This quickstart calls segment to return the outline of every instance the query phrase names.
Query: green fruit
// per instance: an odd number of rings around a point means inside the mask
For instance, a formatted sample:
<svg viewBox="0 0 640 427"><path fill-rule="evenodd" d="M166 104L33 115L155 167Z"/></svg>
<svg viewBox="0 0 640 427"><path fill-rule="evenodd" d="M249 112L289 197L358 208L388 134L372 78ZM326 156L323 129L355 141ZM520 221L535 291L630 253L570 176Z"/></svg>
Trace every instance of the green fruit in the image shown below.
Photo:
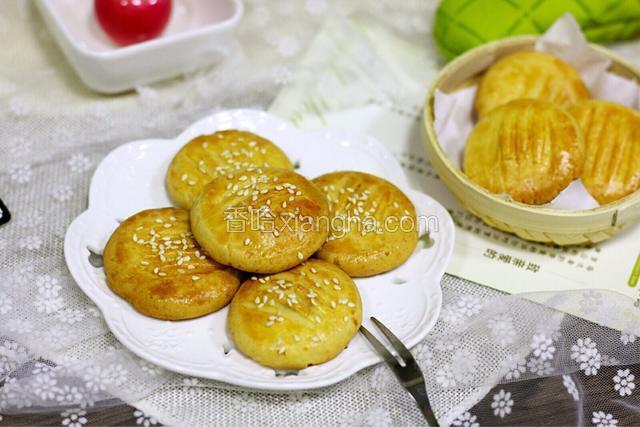
<svg viewBox="0 0 640 427"><path fill-rule="evenodd" d="M632 38L640 33L640 0L443 0L437 9L434 26L434 36L438 47L445 56L450 59L474 47L489 41L515 35L532 34L541 34L566 12L572 13L589 41L601 43Z"/></svg>

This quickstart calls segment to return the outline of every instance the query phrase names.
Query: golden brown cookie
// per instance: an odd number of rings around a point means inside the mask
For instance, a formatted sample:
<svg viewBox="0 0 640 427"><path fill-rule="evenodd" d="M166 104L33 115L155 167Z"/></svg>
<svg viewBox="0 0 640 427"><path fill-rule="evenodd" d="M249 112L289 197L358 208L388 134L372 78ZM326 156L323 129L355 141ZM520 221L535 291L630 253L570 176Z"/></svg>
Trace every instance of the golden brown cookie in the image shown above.
<svg viewBox="0 0 640 427"><path fill-rule="evenodd" d="M586 188L593 197L601 204L612 202L636 191L640 188L640 114L636 111L621 105L609 102L592 100L579 103L569 108L569 112L574 116L584 132L585 140L585 160L582 179Z"/></svg>
<svg viewBox="0 0 640 427"><path fill-rule="evenodd" d="M579 74L573 67L556 57L546 53L530 51L522 51L505 56L491 66L484 75L479 85L475 101L475 109L478 117L480 118L495 108L513 100L526 98L543 100L554 103L563 108L581 100L588 99L590 95Z"/></svg>
<svg viewBox="0 0 640 427"><path fill-rule="evenodd" d="M303 176L285 169L260 168L250 168L219 177L203 188L194 203L191 213L191 223L194 235L215 261L246 271L258 273L273 273L286 270L307 259L321 247L328 235L328 208L326 199L320 191Z"/></svg>
<svg viewBox="0 0 640 427"><path fill-rule="evenodd" d="M292 269L270 276L249 279L243 284L231 303L228 318L228 328L237 349L245 355L266 366L278 369L300 369L326 362L339 354L348 344L357 332L362 320L361 300L357 287L347 274L332 264L319 260L310 260Z"/></svg>
<svg viewBox="0 0 640 427"><path fill-rule="evenodd" d="M197 194L204 186L219 175L250 167L272 167L292 170L293 166L288 158L278 147L268 140L250 132L235 130L225 130L209 135L202 135L188 142L174 157L168 169L166 177L166 186L171 199L181 208L190 209Z"/></svg>
<svg viewBox="0 0 640 427"><path fill-rule="evenodd" d="M412 203L405 194L394 185L384 179L368 174L360 172L345 171L326 174L314 179L313 183L324 193L328 200L332 218L330 235L327 242L317 253L318 258L334 263L352 277L370 276L390 270L402 264L414 251L418 238L418 227L415 209Z"/></svg>
<svg viewBox="0 0 640 427"><path fill-rule="evenodd" d="M105 274L109 287L143 314L160 319L175 320L194 318L214 312L225 306L231 299L241 283L240 272L215 262L200 248L190 232L189 212L173 208L162 208L142 211L123 221L110 237L103 254Z"/></svg>
<svg viewBox="0 0 640 427"><path fill-rule="evenodd" d="M463 165L464 171L468 177L489 191L500 194L507 194L517 201L537 205L549 202L582 173L584 144L582 132L575 120L567 111L550 103L536 100L523 99L514 101L497 108L479 120L467 140Z"/></svg>

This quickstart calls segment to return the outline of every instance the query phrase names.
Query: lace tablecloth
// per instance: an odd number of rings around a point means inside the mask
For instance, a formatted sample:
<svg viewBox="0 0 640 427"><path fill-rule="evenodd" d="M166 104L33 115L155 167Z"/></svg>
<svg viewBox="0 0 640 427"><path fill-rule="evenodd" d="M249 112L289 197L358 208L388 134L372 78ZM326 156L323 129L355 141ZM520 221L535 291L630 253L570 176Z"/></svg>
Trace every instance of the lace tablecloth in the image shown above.
<svg viewBox="0 0 640 427"><path fill-rule="evenodd" d="M84 210L92 171L104 156L116 146L134 139L175 136L188 124L214 110L237 107L268 108L279 92L293 83L295 75L315 70L297 68L298 60L313 47L313 39L330 18L356 39L368 21L396 35L401 42L421 46L431 59L431 68L416 71L426 86L441 64L429 33L435 1L373 2L310 0L296 2L257 0L246 1L246 15L238 31L239 41L222 64L122 96L102 97L84 89L55 45L29 0L2 0L0 6L0 196L14 216L0 231L0 413L60 410L62 424L80 426L86 422L86 408L112 404L113 395L141 409L139 424L151 424L152 418L174 425L253 424L296 424L419 425L422 421L419 411L385 366L372 367L333 387L304 393L278 394L253 393L223 384L170 373L142 360L123 348L109 333L99 312L70 278L63 259L63 241L67 225ZM631 300L611 292L597 291L528 295L529 299L502 295L494 290L447 275L443 280L444 304L441 318L426 340L412 350L424 371L433 407L441 424L476 426L479 419L508 423L516 410L527 408L510 393L514 382L545 376L562 375L564 400L574 405L575 415L569 422L581 424L616 425L619 418L628 419L638 412L634 372L626 366L640 361L640 320ZM362 40L360 55L370 67L372 79L362 84L378 92L387 73L375 59L386 53ZM604 372L611 377L607 396L590 396L587 380ZM428 161L414 153L396 152L409 174L418 173ZM627 43L616 48L630 59L640 58L638 43ZM468 412L494 385L503 382L498 391L472 413ZM603 325L617 326L619 330L601 327L563 312L583 313ZM367 96L355 91L345 108L368 103Z"/></svg>

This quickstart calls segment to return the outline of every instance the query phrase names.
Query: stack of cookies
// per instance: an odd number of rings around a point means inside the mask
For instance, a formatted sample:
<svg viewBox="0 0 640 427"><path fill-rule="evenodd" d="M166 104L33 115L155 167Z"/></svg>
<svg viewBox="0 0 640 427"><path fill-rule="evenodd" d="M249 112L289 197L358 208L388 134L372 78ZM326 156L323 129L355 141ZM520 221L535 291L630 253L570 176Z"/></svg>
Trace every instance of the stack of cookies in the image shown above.
<svg viewBox="0 0 640 427"><path fill-rule="evenodd" d="M310 180L295 172L290 159L271 141L246 131L228 130L197 137L185 145L173 158L166 175L166 188L176 206L139 212L121 223L112 235L104 251L104 267L109 287L143 314L165 320L189 319L215 312L230 303L227 322L230 335L239 351L263 365L278 369L300 369L332 359L344 349L357 332L362 319L362 306L358 289L352 278L371 276L391 270L409 258L418 241L417 220L414 206L401 190L386 180L365 173L348 171L331 173Z"/></svg>
<svg viewBox="0 0 640 427"><path fill-rule="evenodd" d="M560 59L546 53L527 51L507 55L492 65L482 77L475 99L475 110L478 121L467 140L463 168L469 178L491 192L508 195L515 201L535 205L545 204L551 201L575 179L582 179L586 190L601 204L611 203L640 189L640 114L636 111L615 103L591 99L588 90L577 71Z"/></svg>

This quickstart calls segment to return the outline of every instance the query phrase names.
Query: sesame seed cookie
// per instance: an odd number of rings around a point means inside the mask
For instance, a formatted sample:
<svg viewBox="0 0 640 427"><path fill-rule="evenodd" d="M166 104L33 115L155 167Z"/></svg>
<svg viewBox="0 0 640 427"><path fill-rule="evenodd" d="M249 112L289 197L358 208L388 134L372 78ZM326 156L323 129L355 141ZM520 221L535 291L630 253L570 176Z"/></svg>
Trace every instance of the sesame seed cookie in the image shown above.
<svg viewBox="0 0 640 427"><path fill-rule="evenodd" d="M326 195L331 213L331 230L327 242L316 255L318 258L334 263L353 277L370 276L391 270L406 261L415 249L418 239L418 225L414 206L405 194L393 184L383 179L366 173L346 171L326 174L311 181Z"/></svg>
<svg viewBox="0 0 640 427"><path fill-rule="evenodd" d="M166 177L166 187L172 201L181 208L190 209L197 194L204 186L219 175L250 167L272 167L293 170L293 166L287 156L278 147L268 140L250 132L235 130L224 130L213 134L200 136L187 143L174 157L168 169Z"/></svg>
<svg viewBox="0 0 640 427"><path fill-rule="evenodd" d="M118 295L127 301L139 312L155 318L170 320L190 319L214 312L228 304L241 283L241 273L232 268L216 263L201 249L190 232L189 215L187 211L174 208L162 208L142 211L123 221L110 237L103 254L105 272L108 286Z"/></svg>
<svg viewBox="0 0 640 427"><path fill-rule="evenodd" d="M313 184L301 175L285 169L263 168L250 168L221 176L205 186L194 202L191 212L191 223L194 235L198 241L217 262L245 271L259 273L273 273L286 270L307 259L321 247L328 235L328 206L325 197Z"/></svg>
<svg viewBox="0 0 640 427"><path fill-rule="evenodd" d="M312 259L288 271L265 277L252 277L243 284L231 303L228 318L228 328L237 349L245 355L266 366L278 369L300 369L325 362L337 356L348 344L357 332L362 320L362 309L360 295L354 282L347 274L332 264L319 260Z"/></svg>

